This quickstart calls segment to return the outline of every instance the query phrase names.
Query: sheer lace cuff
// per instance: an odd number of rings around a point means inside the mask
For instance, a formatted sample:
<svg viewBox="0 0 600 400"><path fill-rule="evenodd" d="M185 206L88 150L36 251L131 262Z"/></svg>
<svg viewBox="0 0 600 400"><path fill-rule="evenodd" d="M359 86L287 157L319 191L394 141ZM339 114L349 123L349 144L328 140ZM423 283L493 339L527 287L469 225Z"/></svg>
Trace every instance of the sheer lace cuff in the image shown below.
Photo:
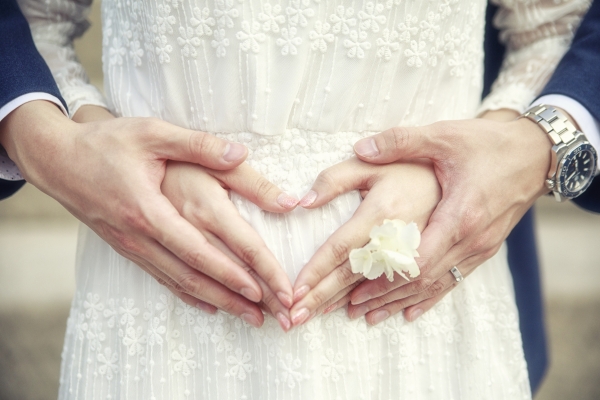
<svg viewBox="0 0 600 400"><path fill-rule="evenodd" d="M95 105L108 108L104 97L98 89L89 83L89 79L82 66L77 59L73 46L73 40L83 34L89 26L87 16L91 0L66 0L42 2L35 0L18 0L22 10L29 22L34 40L39 52L44 58L51 70L63 97L68 106L71 118L82 105Z"/></svg>
<svg viewBox="0 0 600 400"><path fill-rule="evenodd" d="M574 32L591 3L587 0L563 0L559 2L552 0L535 0L524 2L498 1L501 6L493 22L501 31L500 39L508 48L499 76L492 87L492 91L484 100L479 109L479 114L489 110L496 110L504 108L512 109L522 113L541 91L553 73L556 66L570 45Z"/></svg>

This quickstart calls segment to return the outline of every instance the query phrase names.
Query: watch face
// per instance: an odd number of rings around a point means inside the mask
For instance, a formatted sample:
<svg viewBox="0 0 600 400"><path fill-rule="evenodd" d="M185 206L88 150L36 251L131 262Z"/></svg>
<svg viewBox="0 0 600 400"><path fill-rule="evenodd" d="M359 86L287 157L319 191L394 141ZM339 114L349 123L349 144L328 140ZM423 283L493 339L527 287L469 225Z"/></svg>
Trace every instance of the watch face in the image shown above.
<svg viewBox="0 0 600 400"><path fill-rule="evenodd" d="M594 148L588 143L583 143L574 148L565 156L561 162L561 166L557 180L559 191L563 196L570 198L576 197L585 191L590 184L594 176L596 169L596 165L597 157Z"/></svg>

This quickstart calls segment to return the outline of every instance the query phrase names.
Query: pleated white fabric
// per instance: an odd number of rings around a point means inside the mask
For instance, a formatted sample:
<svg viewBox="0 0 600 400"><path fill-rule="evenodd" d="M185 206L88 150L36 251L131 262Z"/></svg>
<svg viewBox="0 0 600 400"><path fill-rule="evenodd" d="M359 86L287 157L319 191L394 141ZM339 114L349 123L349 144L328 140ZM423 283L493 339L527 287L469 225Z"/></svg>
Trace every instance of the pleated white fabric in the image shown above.
<svg viewBox="0 0 600 400"><path fill-rule="evenodd" d="M288 193L303 195L320 171L351 156L354 141L395 125L419 125L447 119L470 118L485 109L511 108L522 111L539 91L568 46L573 30L590 2L582 0L505 0L496 20L510 49L493 93L480 105L485 1L439 0L103 0L105 90L108 102L89 84L72 51L72 40L84 30L88 0L20 0L38 46L51 66L72 114L83 104L105 105L120 116L155 116L185 127L206 131L249 146L249 164ZM414 324L397 315L372 328L363 319L350 321L341 309L284 334L270 316L259 330L223 312L213 316L183 304L134 264L121 257L91 231L82 226L77 261L77 289L68 323L61 374L60 399L426 399L531 399L505 248L478 269ZM231 197L243 217L258 231L292 280L328 235L349 219L361 200L358 193L350 193L317 210L297 210L285 215L268 214L234 193Z"/></svg>

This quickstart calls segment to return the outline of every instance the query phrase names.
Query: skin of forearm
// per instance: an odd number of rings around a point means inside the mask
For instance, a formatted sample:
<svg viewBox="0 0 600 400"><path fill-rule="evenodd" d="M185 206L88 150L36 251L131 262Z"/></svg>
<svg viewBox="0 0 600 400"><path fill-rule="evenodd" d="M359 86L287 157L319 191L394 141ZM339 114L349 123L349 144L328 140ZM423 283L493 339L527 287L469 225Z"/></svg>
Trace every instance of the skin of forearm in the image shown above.
<svg viewBox="0 0 600 400"><path fill-rule="evenodd" d="M75 124L66 117L56 105L50 102L42 100L37 100L23 104L8 115L0 123L0 143L6 150L9 156L15 163L26 180L43 189L46 185L44 181L48 167L60 157L65 141L70 139Z"/></svg>

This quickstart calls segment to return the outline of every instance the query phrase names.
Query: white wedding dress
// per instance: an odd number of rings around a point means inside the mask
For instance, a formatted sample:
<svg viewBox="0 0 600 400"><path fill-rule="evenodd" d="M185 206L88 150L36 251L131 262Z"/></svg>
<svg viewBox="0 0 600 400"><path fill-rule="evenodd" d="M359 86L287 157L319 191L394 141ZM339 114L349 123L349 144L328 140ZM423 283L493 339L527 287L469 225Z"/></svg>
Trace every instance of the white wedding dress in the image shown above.
<svg viewBox="0 0 600 400"><path fill-rule="evenodd" d="M485 109L511 108L522 111L539 91L568 46L573 30L589 3L583 0L505 0L496 21L510 50L493 92L481 106L483 40L486 1L434 0L103 0L103 54L106 100L88 84L70 44L86 27L87 0L21 0L38 46L51 67L72 114L83 104L105 105L119 116L152 116L245 144L250 149L249 164L285 191L302 196L320 171L351 156L354 141L396 125L415 126L449 119L472 118ZM259 330L225 313L210 315L185 305L134 264L120 256L86 227L82 226L77 259L77 289L68 322L61 373L60 399L250 399L254 400L313 399L531 399L505 248L489 260L415 323L406 322L401 313L372 328L363 319L350 320L343 309L318 318L286 334L270 316ZM232 200L242 215L260 233L292 280L326 237L351 216L361 199L354 191L313 212L300 209L285 215L268 214L233 193Z"/></svg>

